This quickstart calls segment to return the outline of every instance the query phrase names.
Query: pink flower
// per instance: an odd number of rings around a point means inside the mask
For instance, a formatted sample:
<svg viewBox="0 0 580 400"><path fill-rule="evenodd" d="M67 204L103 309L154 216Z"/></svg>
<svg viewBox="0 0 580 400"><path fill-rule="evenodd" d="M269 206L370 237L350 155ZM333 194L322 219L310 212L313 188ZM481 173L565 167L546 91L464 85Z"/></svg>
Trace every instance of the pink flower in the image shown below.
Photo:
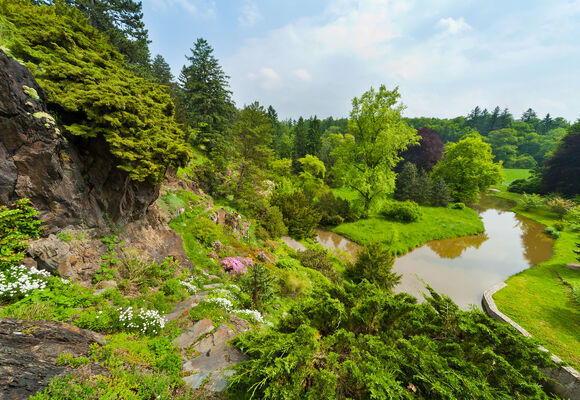
<svg viewBox="0 0 580 400"><path fill-rule="evenodd" d="M237 256L235 257L227 257L221 260L221 264L224 271L228 272L232 275L242 275L247 273L247 266L253 266L253 260L250 258L242 258Z"/></svg>

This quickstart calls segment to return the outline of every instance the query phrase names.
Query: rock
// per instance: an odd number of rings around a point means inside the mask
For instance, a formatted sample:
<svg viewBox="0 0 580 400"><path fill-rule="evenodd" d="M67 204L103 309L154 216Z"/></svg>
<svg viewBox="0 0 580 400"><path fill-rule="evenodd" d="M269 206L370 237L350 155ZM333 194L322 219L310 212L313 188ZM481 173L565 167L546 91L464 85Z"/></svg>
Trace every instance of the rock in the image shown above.
<svg viewBox="0 0 580 400"><path fill-rule="evenodd" d="M499 193L500 191L499 189L491 188L490 189L489 187L488 192L493 193Z"/></svg>
<svg viewBox="0 0 580 400"><path fill-rule="evenodd" d="M209 290L223 286L223 283L212 283L214 284L209 284L203 285L203 288Z"/></svg>
<svg viewBox="0 0 580 400"><path fill-rule="evenodd" d="M276 257L272 254L269 253L265 251L260 251L257 255L257 259L263 263L274 264L276 263Z"/></svg>
<svg viewBox="0 0 580 400"><path fill-rule="evenodd" d="M68 324L50 321L26 321L10 318L0 319L0 398L9 400L24 399L47 386L49 380L54 377L67 375L71 370L70 366L56 366L59 355L70 352L74 357L86 356L92 343L102 344L103 337L95 332L81 329Z"/></svg>
<svg viewBox="0 0 580 400"><path fill-rule="evenodd" d="M117 282L113 280L107 280L109 281L104 281L98 282L95 286L96 290L93 293L93 295L97 296L105 292L106 290L117 287Z"/></svg>
<svg viewBox="0 0 580 400"><path fill-rule="evenodd" d="M125 224L142 218L151 204L158 197L159 185L132 181L127 173L116 167L119 163L109 151L108 145L102 137L90 138L64 137L47 108L46 95L27 68L9 57L0 49L0 204L5 204L23 197L28 197L39 212L39 217L46 222L44 234L56 233L64 227L82 224L86 227L107 231L110 224L105 215L117 224ZM39 98L34 100L26 92L24 86L36 90Z"/></svg>
<svg viewBox="0 0 580 400"><path fill-rule="evenodd" d="M213 322L208 319L204 319L197 322L190 328L178 336L173 342L178 348L183 349L190 347L193 344L202 336L214 330Z"/></svg>
<svg viewBox="0 0 580 400"><path fill-rule="evenodd" d="M215 392L222 392L227 386L227 377L232 375L233 371L226 369L240 362L248 359L248 357L236 348L226 343L236 335L230 327L221 324L214 333L203 338L194 348L198 356L184 363L182 367L184 373L194 373L184 378L186 384L195 389L199 388L204 381L207 380L206 389Z"/></svg>
<svg viewBox="0 0 580 400"><path fill-rule="evenodd" d="M565 265L569 268L577 270L580 270L580 263L568 263L570 264Z"/></svg>
<svg viewBox="0 0 580 400"><path fill-rule="evenodd" d="M178 319L182 316L188 313L191 309L199 304L203 300L207 299L207 293L199 293L194 295L183 301L177 304L171 312L165 316L166 320L170 322Z"/></svg>
<svg viewBox="0 0 580 400"><path fill-rule="evenodd" d="M227 227L235 234L239 236L245 236L249 234L250 223L244 220L238 213L234 212L229 212L223 208L219 208L210 218L214 223Z"/></svg>
<svg viewBox="0 0 580 400"><path fill-rule="evenodd" d="M211 245L212 248L215 252L220 253L223 249L224 247L220 240L215 240Z"/></svg>
<svg viewBox="0 0 580 400"><path fill-rule="evenodd" d="M244 332L250 329L250 325L248 321L235 315L231 315L229 319L229 323L232 325L234 330L236 334L242 332Z"/></svg>

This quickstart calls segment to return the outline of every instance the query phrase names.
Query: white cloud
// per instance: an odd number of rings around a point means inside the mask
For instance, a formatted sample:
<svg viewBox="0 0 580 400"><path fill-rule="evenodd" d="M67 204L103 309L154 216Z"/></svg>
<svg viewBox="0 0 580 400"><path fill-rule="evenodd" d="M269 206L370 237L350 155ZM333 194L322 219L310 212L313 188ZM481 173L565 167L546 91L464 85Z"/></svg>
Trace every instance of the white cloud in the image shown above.
<svg viewBox="0 0 580 400"><path fill-rule="evenodd" d="M457 34L463 32L468 31L472 29L470 25L465 21L463 17L461 17L457 20L451 17L446 18L442 18L438 21L437 26L443 28L447 33L452 34Z"/></svg>
<svg viewBox="0 0 580 400"><path fill-rule="evenodd" d="M294 76L298 78L299 80L303 81L308 82L311 80L311 76L309 72L305 69L301 68L293 71Z"/></svg>
<svg viewBox="0 0 580 400"><path fill-rule="evenodd" d="M273 69L268 67L264 67L255 72L251 72L246 75L247 79L256 83L261 88L265 90L270 90L275 89L280 87L281 80L279 74Z"/></svg>
<svg viewBox="0 0 580 400"><path fill-rule="evenodd" d="M204 18L215 18L216 10L215 2L210 0L151 0L155 8L163 10L174 9L181 9L194 16Z"/></svg>
<svg viewBox="0 0 580 400"><path fill-rule="evenodd" d="M261 13L254 1L249 0L245 0L240 10L240 14L238 17L238 21L242 27L251 27L255 25L262 17Z"/></svg>

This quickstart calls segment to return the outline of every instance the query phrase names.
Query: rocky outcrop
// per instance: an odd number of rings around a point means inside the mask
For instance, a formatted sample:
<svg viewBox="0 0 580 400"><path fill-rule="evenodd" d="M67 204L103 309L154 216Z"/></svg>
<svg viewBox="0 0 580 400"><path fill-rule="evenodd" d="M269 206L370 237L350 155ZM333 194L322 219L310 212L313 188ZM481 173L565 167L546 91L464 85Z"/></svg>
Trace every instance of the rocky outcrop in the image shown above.
<svg viewBox="0 0 580 400"><path fill-rule="evenodd" d="M86 228L106 229L110 221L123 225L142 218L153 201L157 198L159 187L146 183L132 181L127 173L117 168L117 162L108 149L106 142L101 138L84 139L67 136L65 131L57 125L47 106L45 94L26 67L7 56L0 50L0 204L6 204L18 198L29 197L45 223L45 234L54 233L65 227L82 225Z"/></svg>
<svg viewBox="0 0 580 400"><path fill-rule="evenodd" d="M47 386L48 382L51 378L68 374L72 369L65 365L57 365L57 360L62 353L70 353L73 357L86 356L92 343L102 343L102 336L91 331L84 330L68 324L50 321L26 321L8 318L0 320L0 400L17 400L26 398ZM92 364L85 367L94 369L93 373L102 373L101 368Z"/></svg>

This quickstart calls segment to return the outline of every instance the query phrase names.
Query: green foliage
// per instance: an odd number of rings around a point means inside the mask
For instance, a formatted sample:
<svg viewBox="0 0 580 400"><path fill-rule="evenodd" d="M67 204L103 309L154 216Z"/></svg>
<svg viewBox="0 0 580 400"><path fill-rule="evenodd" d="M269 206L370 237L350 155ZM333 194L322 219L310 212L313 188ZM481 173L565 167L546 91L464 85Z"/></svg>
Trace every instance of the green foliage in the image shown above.
<svg viewBox="0 0 580 400"><path fill-rule="evenodd" d="M115 278L117 265L120 260L117 246L125 244L119 240L113 233L112 235L101 239L102 242L107 245L107 249L106 253L102 257L101 267L93 276L93 282L95 283L108 280L111 280Z"/></svg>
<svg viewBox="0 0 580 400"><path fill-rule="evenodd" d="M261 311L265 305L266 305L272 300L274 293L274 282L275 280L270 271L260 263L257 263L249 269L248 273L243 276L240 282L240 288L251 297L251 308Z"/></svg>
<svg viewBox="0 0 580 400"><path fill-rule="evenodd" d="M573 209L576 205L574 201L568 200L558 196L554 196L546 201L546 205L550 211L558 215L559 218L563 218L567 213Z"/></svg>
<svg viewBox="0 0 580 400"><path fill-rule="evenodd" d="M446 183L443 178L437 178L432 181L432 184L430 190L430 197L429 201L432 206L441 207L446 207L451 200L450 194L449 187Z"/></svg>
<svg viewBox="0 0 580 400"><path fill-rule="evenodd" d="M26 248L28 239L39 237L41 229L41 222L37 217L38 213L31 205L30 201L25 198L16 201L8 206L0 205L0 269L15 265L23 259L23 252Z"/></svg>
<svg viewBox="0 0 580 400"><path fill-rule="evenodd" d="M284 223L288 228L289 234L297 238L310 237L313 229L317 226L321 218L320 214L313 206L307 197L300 191L295 191L288 194L274 194L271 199L271 203L279 208L283 216Z"/></svg>
<svg viewBox="0 0 580 400"><path fill-rule="evenodd" d="M316 207L320 212L322 216L321 221L321 225L340 225L343 221L352 222L357 220L358 216L348 200L335 196L331 190L322 194L318 199L316 203Z"/></svg>
<svg viewBox="0 0 580 400"><path fill-rule="evenodd" d="M348 135L342 138L332 154L337 160L333 168L333 174L341 181L343 186L347 186L357 192L364 204L364 209L367 214L373 201L393 191L395 174L391 171L400 160L398 153L419 140L415 130L407 125L401 118L401 114L404 109L403 105L398 103L400 96L397 88L389 92L382 84L377 92L372 88L363 94L360 99L355 97L352 102L353 107L350 114L349 129L352 136Z"/></svg>
<svg viewBox="0 0 580 400"><path fill-rule="evenodd" d="M373 283L384 290L389 291L400 282L401 276L391 271L395 258L391 251L379 242L372 242L364 247L357 255L357 261L353 264L348 265L345 271L345 275L351 280L355 282L360 282L364 279Z"/></svg>
<svg viewBox="0 0 580 400"><path fill-rule="evenodd" d="M448 298L433 292L424 305L407 295L390 296L367 281L356 284L345 283L344 287L316 287L312 295L296 302L276 327L261 332L251 331L233 340L251 359L237 365L230 389L235 398L288 399L310 398L341 399L402 398L435 399L475 398L489 400L504 398L549 399L540 386L548 380L537 368L552 365L548 355L538 349L536 343L524 337L510 327L491 320L480 311L463 312Z"/></svg>
<svg viewBox="0 0 580 400"><path fill-rule="evenodd" d="M407 201L400 202L387 202L381 211L382 216L387 219L403 222L411 222L416 221L421 218L422 214L421 210L418 204L413 201Z"/></svg>
<svg viewBox="0 0 580 400"><path fill-rule="evenodd" d="M266 212L262 218L260 223L263 228L267 231L270 238L276 239L287 234L288 233L288 229L284 223L283 216L280 210L277 206L271 206L266 209Z"/></svg>
<svg viewBox="0 0 580 400"><path fill-rule="evenodd" d="M534 208L535 208L539 207L543 205L543 200L540 195L536 194L523 194L521 200L521 202L519 203L523 210L528 211Z"/></svg>
<svg viewBox="0 0 580 400"><path fill-rule="evenodd" d="M561 234L557 228L553 227L546 227L544 231L545 233L555 239L556 239L560 238Z"/></svg>
<svg viewBox="0 0 580 400"><path fill-rule="evenodd" d="M128 173L133 180L160 183L167 167L184 165L189 157L183 134L174 119L174 106L164 87L150 82L136 76L123 67L123 59L101 34L88 25L85 19L75 10L61 5L37 7L21 2L3 0L0 4L2 15L0 19L0 44L9 48L14 56L23 60L47 94L47 99L59 113L60 120L70 134L86 138L100 136L104 138L112 155L116 157L119 163L118 167Z"/></svg>
<svg viewBox="0 0 580 400"><path fill-rule="evenodd" d="M477 137L468 137L447 147L443 158L436 166L433 171L432 178L443 178L449 186L451 192L451 196L456 200L464 202L475 202L478 198L480 192L485 190L492 185L498 183L502 180L501 171L501 163L493 163L493 157L490 146Z"/></svg>
<svg viewBox="0 0 580 400"><path fill-rule="evenodd" d="M69 366L73 368L76 368L80 366L88 364L90 362L89 358L83 356L75 357L69 353L63 353L58 356L57 362L57 366Z"/></svg>
<svg viewBox="0 0 580 400"><path fill-rule="evenodd" d="M340 275L338 273L335 269L326 249L320 248L310 248L306 250L298 253L298 257L304 267L314 269L320 272L329 279L333 281L337 281L340 279Z"/></svg>
<svg viewBox="0 0 580 400"><path fill-rule="evenodd" d="M23 89L25 93L26 94L30 97L35 100L39 100L40 98L36 90L25 85L23 85Z"/></svg>

